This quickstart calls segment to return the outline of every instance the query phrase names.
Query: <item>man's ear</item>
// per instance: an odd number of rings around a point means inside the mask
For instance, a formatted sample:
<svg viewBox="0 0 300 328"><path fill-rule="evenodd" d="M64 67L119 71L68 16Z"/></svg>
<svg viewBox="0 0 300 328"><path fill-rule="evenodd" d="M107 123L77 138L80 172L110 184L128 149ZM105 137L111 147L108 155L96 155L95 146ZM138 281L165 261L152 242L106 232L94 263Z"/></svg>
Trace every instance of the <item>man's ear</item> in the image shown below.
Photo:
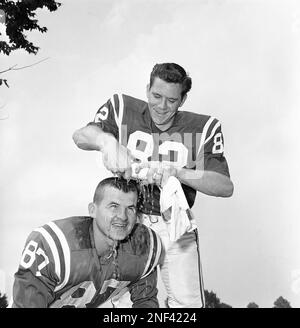
<svg viewBox="0 0 300 328"><path fill-rule="evenodd" d="M187 94L185 94L181 101L179 108L180 107L185 103L185 102L187 98Z"/></svg>
<svg viewBox="0 0 300 328"><path fill-rule="evenodd" d="M146 95L149 100L150 92L150 84L147 84L146 89Z"/></svg>
<svg viewBox="0 0 300 328"><path fill-rule="evenodd" d="M96 207L94 203L89 203L88 208L89 213L90 217L95 218L96 216Z"/></svg>

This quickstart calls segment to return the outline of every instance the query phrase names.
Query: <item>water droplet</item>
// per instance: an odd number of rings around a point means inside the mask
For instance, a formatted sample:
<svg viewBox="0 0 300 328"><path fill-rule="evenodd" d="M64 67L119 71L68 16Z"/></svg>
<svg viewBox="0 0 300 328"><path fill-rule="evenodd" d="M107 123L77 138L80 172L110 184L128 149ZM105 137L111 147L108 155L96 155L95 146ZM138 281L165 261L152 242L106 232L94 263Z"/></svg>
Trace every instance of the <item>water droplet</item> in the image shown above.
<svg viewBox="0 0 300 328"><path fill-rule="evenodd" d="M151 184L150 193L151 202L150 215L152 215L154 207L154 186L155 185Z"/></svg>

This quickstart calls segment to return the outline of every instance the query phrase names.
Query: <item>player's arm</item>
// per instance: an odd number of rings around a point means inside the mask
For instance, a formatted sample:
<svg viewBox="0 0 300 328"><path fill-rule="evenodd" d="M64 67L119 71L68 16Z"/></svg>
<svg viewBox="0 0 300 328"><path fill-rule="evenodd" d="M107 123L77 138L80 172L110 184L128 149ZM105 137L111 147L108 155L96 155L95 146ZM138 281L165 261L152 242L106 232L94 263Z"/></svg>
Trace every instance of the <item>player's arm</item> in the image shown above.
<svg viewBox="0 0 300 328"><path fill-rule="evenodd" d="M89 123L88 125L77 130L73 134L73 139L75 143L80 149L87 150L94 150L102 152L104 166L113 173L119 173L124 174L125 179L131 177L131 164L134 159L129 150L120 144L118 140L122 121L122 111L120 108L120 98L123 95L114 95L107 103L100 107L100 108L96 114L94 121Z"/></svg>
<svg viewBox="0 0 300 328"><path fill-rule="evenodd" d="M224 140L220 122L218 120L214 119L206 135L202 145L200 144L198 151L196 162L196 169L190 169L184 168L177 170L177 178L183 183L205 194L220 197L230 197L233 193L233 184L230 178L229 170L227 162L224 156Z"/></svg>
<svg viewBox="0 0 300 328"><path fill-rule="evenodd" d="M53 300L53 290L46 285L29 270L22 270L20 267L18 271L15 275L15 278L13 288L13 301L12 308L47 308Z"/></svg>
<svg viewBox="0 0 300 328"><path fill-rule="evenodd" d="M157 270L155 267L154 271L144 278L143 278L131 286L129 290L131 295L132 307L135 308L158 308L159 306L157 295L158 292L157 287Z"/></svg>
<svg viewBox="0 0 300 328"><path fill-rule="evenodd" d="M115 100L115 95L100 107L95 116L93 121L87 125L77 130L73 134L73 139L75 143L80 149L87 150L93 150L105 152L107 147L108 148L116 143L118 138L119 133L118 123L117 125L118 117L117 118L119 106L116 106Z"/></svg>
<svg viewBox="0 0 300 328"><path fill-rule="evenodd" d="M131 300L134 308L155 308L160 307L157 298L157 266L163 263L165 254L160 237L152 229L140 224L135 230L132 240L133 249L135 249L140 256L140 260L144 263L144 268L139 280L129 287L129 289L131 296Z"/></svg>
<svg viewBox="0 0 300 328"><path fill-rule="evenodd" d="M214 171L210 171L196 170L182 168L177 171L177 178L183 183L193 188L198 191L211 196L222 197L228 197L232 196L234 187L231 179L227 176L220 173Z"/></svg>
<svg viewBox="0 0 300 328"><path fill-rule="evenodd" d="M117 141L113 134L104 132L99 124L89 124L75 131L72 136L75 143L80 149L89 151L94 150L104 152L109 146L114 145Z"/></svg>
<svg viewBox="0 0 300 328"><path fill-rule="evenodd" d="M233 184L230 178L227 162L223 153L224 148L223 143L223 136L220 123L216 120L214 120L207 137L203 139L203 144L200 143L199 149L194 167L192 169L173 166L169 163L166 165L162 162L153 162L143 163L137 166L135 172L141 176L143 167L149 169L144 174L143 180L147 183L154 183L163 187L170 176L174 176L178 178L180 182L191 187L196 190L211 196L230 197L233 192Z"/></svg>
<svg viewBox="0 0 300 328"><path fill-rule="evenodd" d="M137 165L135 172L143 179L143 183L148 184L154 183L163 187L171 176L175 176L182 183L191 187L196 190L211 196L230 197L233 192L233 184L230 179L226 174L207 169L194 169L180 168L168 165L166 166L162 163L152 165L151 161L150 163L142 163L141 165ZM143 169L146 169L143 174Z"/></svg>
<svg viewBox="0 0 300 328"><path fill-rule="evenodd" d="M12 307L17 308L47 308L54 299L54 290L57 284L58 278L55 271L54 262L52 255L47 244L43 239L39 232L35 231L30 234L24 249L22 255L18 270L15 274L15 278L13 288L13 302Z"/></svg>

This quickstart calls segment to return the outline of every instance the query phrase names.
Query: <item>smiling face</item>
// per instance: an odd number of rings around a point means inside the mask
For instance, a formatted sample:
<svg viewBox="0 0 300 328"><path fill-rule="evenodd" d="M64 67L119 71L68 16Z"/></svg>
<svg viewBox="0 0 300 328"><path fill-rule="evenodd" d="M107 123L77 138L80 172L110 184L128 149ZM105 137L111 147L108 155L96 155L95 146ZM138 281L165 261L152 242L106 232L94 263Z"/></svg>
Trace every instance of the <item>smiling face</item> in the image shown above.
<svg viewBox="0 0 300 328"><path fill-rule="evenodd" d="M163 131L167 130L172 124L175 116L178 110L183 104L186 98L186 94L182 100L182 85L179 83L170 83L163 80L158 77L155 77L152 86L148 85L147 88L147 92L148 104L151 117L153 121L158 128Z"/></svg>
<svg viewBox="0 0 300 328"><path fill-rule="evenodd" d="M101 196L97 203L90 203L89 208L90 216L95 219L94 222L95 237L98 238L106 237L109 243L122 240L126 238L130 234L137 219L136 209L137 203L137 193L132 191L126 193L118 189L111 186L105 186L103 188ZM95 240L96 244L97 240Z"/></svg>

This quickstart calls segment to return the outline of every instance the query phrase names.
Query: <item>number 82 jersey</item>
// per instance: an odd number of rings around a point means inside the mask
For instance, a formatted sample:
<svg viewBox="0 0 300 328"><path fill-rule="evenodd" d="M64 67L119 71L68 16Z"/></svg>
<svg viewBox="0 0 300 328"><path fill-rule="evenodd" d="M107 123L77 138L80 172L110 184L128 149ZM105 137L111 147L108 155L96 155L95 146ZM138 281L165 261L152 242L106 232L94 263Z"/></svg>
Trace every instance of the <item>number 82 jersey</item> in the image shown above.
<svg viewBox="0 0 300 328"><path fill-rule="evenodd" d="M89 124L97 124L105 132L113 134L120 143L128 148L137 159L143 162L147 161L149 162L158 161L167 165L171 165L182 168L195 169L206 171L213 171L230 177L227 162L224 156L224 140L220 122L215 118L210 116L198 114L186 111L178 111L174 119L172 126L166 131L159 130L154 123L151 118L147 102L122 94L116 94L103 105L102 105L96 114L94 121ZM160 190L154 185L154 205L152 200L143 199L140 208L146 214L160 214L159 205ZM190 207L194 204L196 194L196 190L186 185L182 185L185 194ZM146 192L144 195L150 194Z"/></svg>

